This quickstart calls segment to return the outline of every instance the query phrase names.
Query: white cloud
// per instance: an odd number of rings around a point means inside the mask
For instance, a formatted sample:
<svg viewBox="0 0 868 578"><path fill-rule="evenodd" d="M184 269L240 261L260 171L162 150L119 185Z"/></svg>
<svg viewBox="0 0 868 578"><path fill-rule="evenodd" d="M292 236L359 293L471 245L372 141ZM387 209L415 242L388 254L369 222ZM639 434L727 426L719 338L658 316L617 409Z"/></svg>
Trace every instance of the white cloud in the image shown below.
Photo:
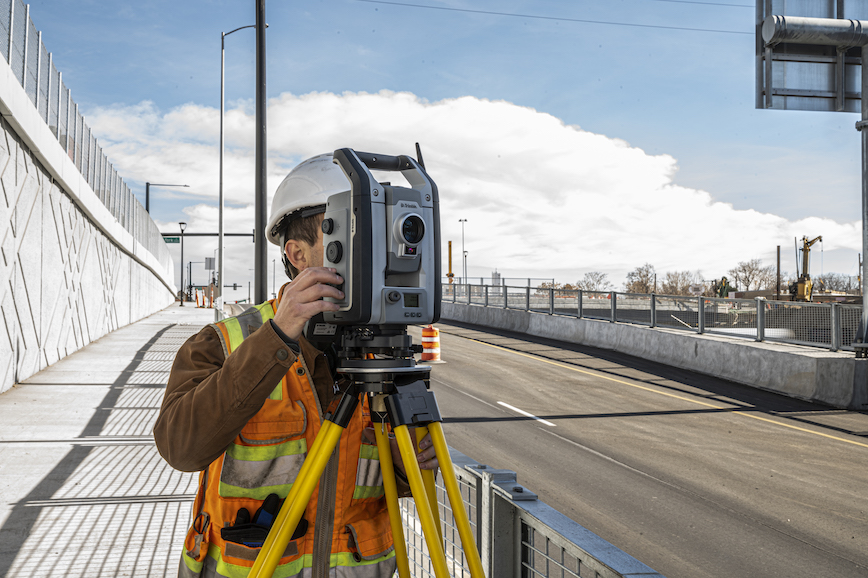
<svg viewBox="0 0 868 578"><path fill-rule="evenodd" d="M554 277L561 281L574 281L590 270L606 272L615 284L621 284L626 272L649 261L660 273L673 270L700 270L709 278L718 277L741 261L759 257L772 264L776 244L783 247L792 272L792 238L822 234L829 257L825 272L834 270L834 258L849 259L861 250L861 225L811 217L796 222L714 201L711 193L676 185L677 161L668 155L649 155L625 142L564 124L553 116L513 104L466 97L430 103L409 93L376 93L281 95L268 103L269 191L273 192L290 168L306 157L343 147L387 154L412 154L415 142L420 142L427 167L440 188L445 275L446 240L453 240L454 272L460 272L461 228L458 219L467 219L465 234L470 276L489 275L495 268L514 276ZM137 105L99 109L88 118L112 161L124 176L143 181L158 175L167 182L196 182L193 192L212 204L216 200L219 120L216 109L190 104L163 113L146 101ZM254 179L254 116L250 103L240 102L227 110L225 187L227 203L249 203ZM201 205L186 209L190 219L200 219L202 230L216 230L216 210ZM229 211L236 222L226 230L249 230L252 225L252 209ZM246 254L235 267L250 263Z"/></svg>

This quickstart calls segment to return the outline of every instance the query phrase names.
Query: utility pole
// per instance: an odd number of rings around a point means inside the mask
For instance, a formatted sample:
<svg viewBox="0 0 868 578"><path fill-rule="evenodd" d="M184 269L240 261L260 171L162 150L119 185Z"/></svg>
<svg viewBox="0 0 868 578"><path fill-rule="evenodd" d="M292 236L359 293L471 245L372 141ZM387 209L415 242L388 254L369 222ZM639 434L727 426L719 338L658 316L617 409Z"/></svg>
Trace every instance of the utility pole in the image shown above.
<svg viewBox="0 0 868 578"><path fill-rule="evenodd" d="M466 285L467 281L467 253L464 247L464 225L467 221L467 219L458 219L462 227L462 246L463 268L463 281Z"/></svg>
<svg viewBox="0 0 868 578"><path fill-rule="evenodd" d="M780 265L781 248L779 244L777 247L777 265L776 288L776 300L780 300L781 286L781 263Z"/></svg>

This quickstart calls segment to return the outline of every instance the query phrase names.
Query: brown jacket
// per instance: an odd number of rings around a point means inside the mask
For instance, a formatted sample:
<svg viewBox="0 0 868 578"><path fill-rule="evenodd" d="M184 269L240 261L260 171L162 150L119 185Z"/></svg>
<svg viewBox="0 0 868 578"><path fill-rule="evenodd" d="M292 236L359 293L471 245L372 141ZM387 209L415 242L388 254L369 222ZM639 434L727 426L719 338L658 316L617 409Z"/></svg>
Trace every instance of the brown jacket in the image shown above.
<svg viewBox="0 0 868 578"><path fill-rule="evenodd" d="M227 359L215 330L210 324L187 341L178 351L172 368L161 409L154 430L156 445L161 454L173 468L184 471L202 471L225 451L251 417L255 415L300 354L311 372L319 400L320 418L334 398L334 384L325 355L301 337L296 350L279 336L271 322L267 322L245 339Z"/></svg>

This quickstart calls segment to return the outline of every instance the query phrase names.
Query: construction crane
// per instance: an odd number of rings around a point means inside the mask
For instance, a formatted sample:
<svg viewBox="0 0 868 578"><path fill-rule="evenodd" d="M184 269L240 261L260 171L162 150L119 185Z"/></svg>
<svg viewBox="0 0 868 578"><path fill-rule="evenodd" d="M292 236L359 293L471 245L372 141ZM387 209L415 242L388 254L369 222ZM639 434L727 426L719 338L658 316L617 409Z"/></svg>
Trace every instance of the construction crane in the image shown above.
<svg viewBox="0 0 868 578"><path fill-rule="evenodd" d="M808 302L812 300L812 294L813 284L809 272L809 261L810 249L817 241L822 242L822 236L818 236L812 240L808 240L807 236L803 236L802 241L802 270L800 275L798 271L798 258L797 261L797 274L799 275L797 281L791 284L789 288L793 301L803 301ZM797 252L798 250L798 243L795 239Z"/></svg>

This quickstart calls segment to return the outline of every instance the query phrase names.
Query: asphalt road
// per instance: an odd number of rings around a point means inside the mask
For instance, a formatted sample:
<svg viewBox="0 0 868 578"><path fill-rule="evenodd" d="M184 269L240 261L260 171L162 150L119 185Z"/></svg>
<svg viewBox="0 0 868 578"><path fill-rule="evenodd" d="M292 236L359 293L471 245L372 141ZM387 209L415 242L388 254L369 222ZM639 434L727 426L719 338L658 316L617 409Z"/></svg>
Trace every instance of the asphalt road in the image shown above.
<svg viewBox="0 0 868 578"><path fill-rule="evenodd" d="M868 576L868 415L827 408L611 352L483 329L439 324L443 362L432 369L432 386L444 417L444 429L448 444L483 464L517 471L519 482L538 494L540 499L669 578Z"/></svg>

